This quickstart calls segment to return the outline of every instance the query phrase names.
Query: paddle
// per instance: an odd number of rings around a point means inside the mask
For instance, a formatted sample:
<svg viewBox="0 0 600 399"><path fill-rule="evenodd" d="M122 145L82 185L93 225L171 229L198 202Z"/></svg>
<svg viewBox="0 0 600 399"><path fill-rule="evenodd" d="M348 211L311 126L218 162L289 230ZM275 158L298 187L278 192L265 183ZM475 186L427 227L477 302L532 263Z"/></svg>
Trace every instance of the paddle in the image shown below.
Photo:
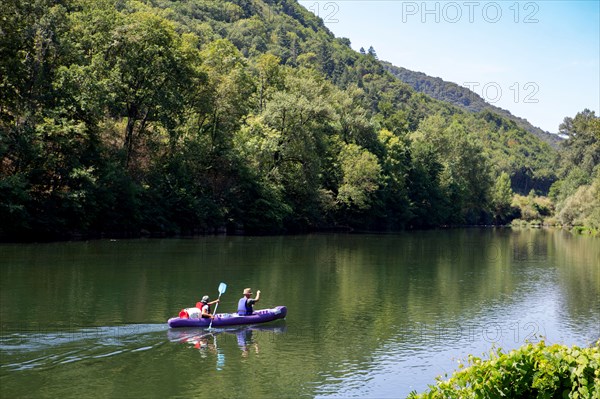
<svg viewBox="0 0 600 399"><path fill-rule="evenodd" d="M225 293L227 286L224 282L221 282L218 288L219 294L218 298L219 300L221 296L224 292ZM215 304L215 309L213 313L213 317L216 316L216 312L219 303L217 302L216 306ZM208 329L210 330L212 326L213 319L212 318Z"/></svg>

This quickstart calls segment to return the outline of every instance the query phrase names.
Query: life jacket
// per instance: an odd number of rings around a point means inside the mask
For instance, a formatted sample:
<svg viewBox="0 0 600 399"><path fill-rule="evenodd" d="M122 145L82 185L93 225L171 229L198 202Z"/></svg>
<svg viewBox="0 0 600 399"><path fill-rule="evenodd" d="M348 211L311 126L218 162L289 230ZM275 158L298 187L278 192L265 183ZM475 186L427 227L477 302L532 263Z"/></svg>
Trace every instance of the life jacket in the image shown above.
<svg viewBox="0 0 600 399"><path fill-rule="evenodd" d="M209 316L203 316L202 314L202 310L204 306L208 306L208 313L211 313L211 309L209 303L205 304L201 302L197 302L196 307L200 309L200 317L205 318L209 318Z"/></svg>
<svg viewBox="0 0 600 399"><path fill-rule="evenodd" d="M248 315L252 315L253 313L253 309L252 305L248 303L248 298L244 297L239 300L238 305L238 314L242 316Z"/></svg>

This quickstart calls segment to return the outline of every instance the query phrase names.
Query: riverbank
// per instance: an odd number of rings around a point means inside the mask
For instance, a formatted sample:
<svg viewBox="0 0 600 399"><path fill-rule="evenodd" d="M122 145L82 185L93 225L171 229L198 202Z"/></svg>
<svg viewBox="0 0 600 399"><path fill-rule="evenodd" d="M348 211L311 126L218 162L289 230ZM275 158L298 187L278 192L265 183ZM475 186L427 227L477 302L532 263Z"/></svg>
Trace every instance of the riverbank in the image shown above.
<svg viewBox="0 0 600 399"><path fill-rule="evenodd" d="M213 236L260 236L295 235L328 233L345 234L394 234L413 231L419 231L475 228L486 229L490 228L511 229L539 229L544 228L568 231L573 234L594 237L600 237L600 230L584 226L575 226L571 227L539 220L527 221L515 218L510 224L504 225L445 225L427 229L408 227L402 230L387 231L354 229L347 226L341 226L284 232L279 231L260 234L247 232L241 228L229 228L225 226L217 228L196 229L186 232L162 231L150 231L146 230L132 231L101 232L83 233L75 231L53 235L22 235L10 237L6 235L0 235L0 243L27 243L46 242L79 241L110 239L168 238L180 238L184 239Z"/></svg>

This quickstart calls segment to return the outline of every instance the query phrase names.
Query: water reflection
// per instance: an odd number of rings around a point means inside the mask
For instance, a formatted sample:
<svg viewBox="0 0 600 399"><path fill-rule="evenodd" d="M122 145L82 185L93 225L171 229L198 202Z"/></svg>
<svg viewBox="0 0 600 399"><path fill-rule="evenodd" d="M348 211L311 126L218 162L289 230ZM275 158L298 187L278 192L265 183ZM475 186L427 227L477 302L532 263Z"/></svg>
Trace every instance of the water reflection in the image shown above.
<svg viewBox="0 0 600 399"><path fill-rule="evenodd" d="M202 357L207 357L208 353L216 355L216 370L222 370L225 365L225 353L219 350L219 341L225 341L234 337L241 354L241 358L247 358L250 352L259 354L260 350L259 340L255 336L256 333L280 334L285 334L287 330L287 326L282 321L275 325L263 326L263 325L230 327L228 328L213 328L209 330L201 328L177 328L168 330L167 335L169 341L183 344L198 350Z"/></svg>

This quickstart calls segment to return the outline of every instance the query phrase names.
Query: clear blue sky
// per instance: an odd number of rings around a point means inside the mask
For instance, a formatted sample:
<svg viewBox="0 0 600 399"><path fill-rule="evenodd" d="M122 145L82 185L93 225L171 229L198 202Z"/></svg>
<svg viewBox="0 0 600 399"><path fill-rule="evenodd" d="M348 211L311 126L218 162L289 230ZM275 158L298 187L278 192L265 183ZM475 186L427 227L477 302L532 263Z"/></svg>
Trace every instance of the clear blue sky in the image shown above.
<svg viewBox="0 0 600 399"><path fill-rule="evenodd" d="M321 17L327 26L336 36L349 38L354 49L374 47L379 58L400 66L472 88L490 102L528 120L533 124L551 132L556 132L563 118L588 108L599 114L600 109L600 1L470 1L335 0L331 1L301 0L300 4Z"/></svg>

